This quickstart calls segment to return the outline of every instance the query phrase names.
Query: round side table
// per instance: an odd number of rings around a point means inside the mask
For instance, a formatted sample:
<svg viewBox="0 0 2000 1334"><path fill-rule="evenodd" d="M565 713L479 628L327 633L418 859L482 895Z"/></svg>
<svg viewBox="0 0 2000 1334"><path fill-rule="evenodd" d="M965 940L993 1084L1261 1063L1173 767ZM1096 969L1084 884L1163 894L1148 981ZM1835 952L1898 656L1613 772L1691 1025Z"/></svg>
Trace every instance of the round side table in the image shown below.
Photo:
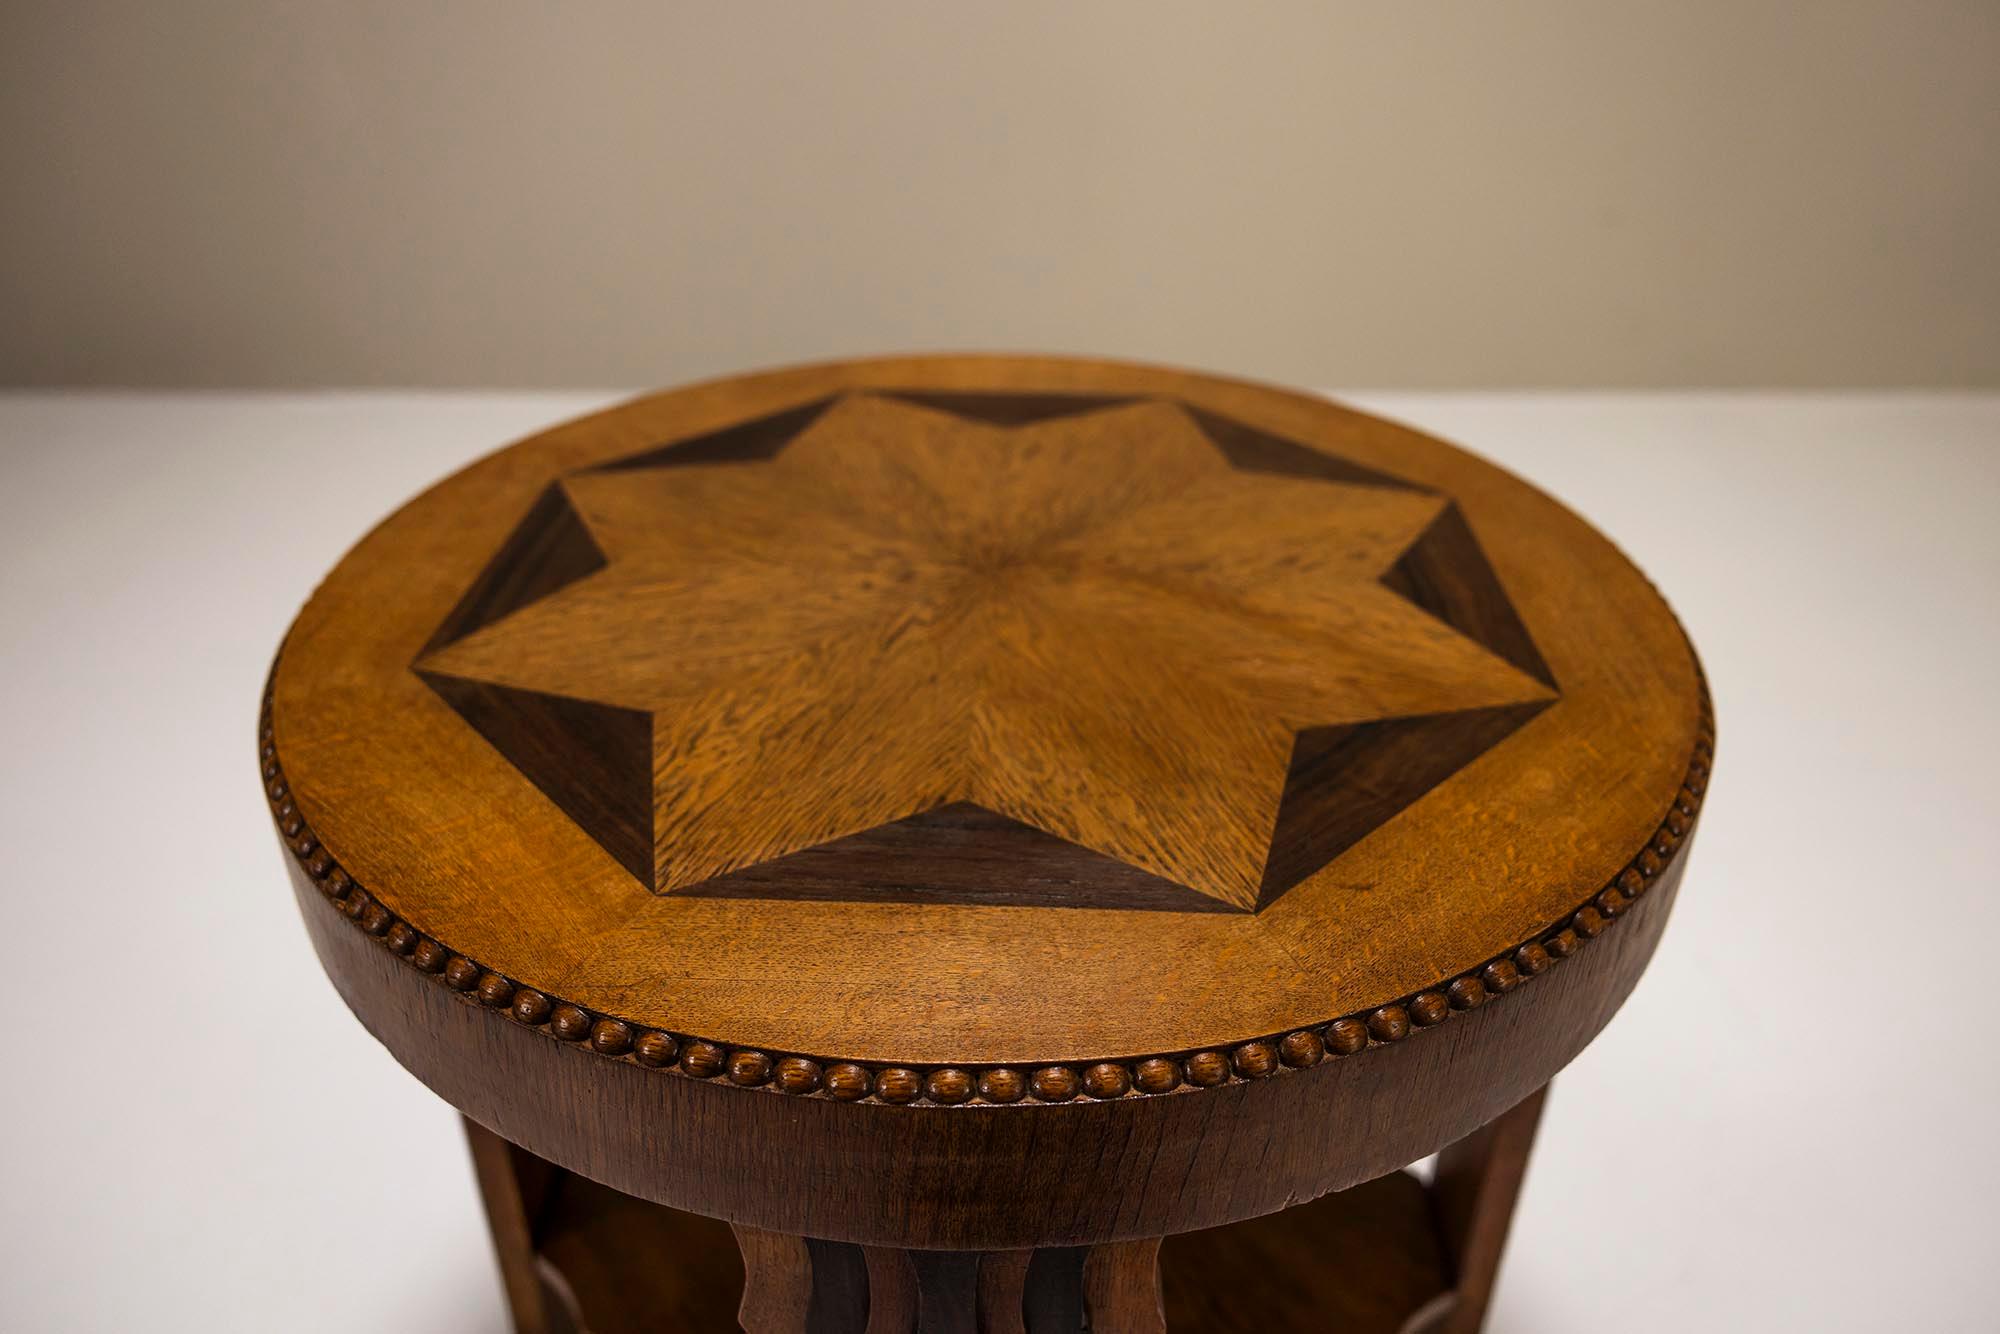
<svg viewBox="0 0 2000 1334"><path fill-rule="evenodd" d="M260 767L312 944L347 1005L404 1066L462 1113L519 1330L745 1329L760 1334L1230 1330L1473 1331L1481 1325L1547 1082L1597 1034L1635 983L1666 924L1711 761L1713 729L1700 666L1667 605L1608 540L1527 483L1446 444L1308 395L1164 369L1068 359L932 357L819 365L718 381L638 400L516 443L444 481L385 520L341 561L296 619L274 664L260 735ZM1432 1177L1401 1170L1439 1152Z"/></svg>

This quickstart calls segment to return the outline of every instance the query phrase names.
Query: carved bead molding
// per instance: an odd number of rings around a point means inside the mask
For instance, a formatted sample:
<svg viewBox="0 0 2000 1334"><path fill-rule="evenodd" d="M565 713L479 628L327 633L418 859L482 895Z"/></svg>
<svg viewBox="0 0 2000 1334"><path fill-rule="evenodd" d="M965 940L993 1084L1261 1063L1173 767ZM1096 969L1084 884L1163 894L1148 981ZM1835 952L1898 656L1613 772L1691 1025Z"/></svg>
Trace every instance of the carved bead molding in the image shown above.
<svg viewBox="0 0 2000 1334"><path fill-rule="evenodd" d="M556 1040L590 1047L600 1055L682 1076L786 1095L939 1107L1159 1096L1270 1077L1359 1054L1370 1047L1399 1042L1516 990L1555 968L1612 927L1661 875L1691 834L1707 785L1716 740L1712 704L1703 680L1700 724L1682 785L1653 835L1614 879L1566 916L1479 967L1385 1005L1296 1030L1253 1038L1231 1046L1035 1068L895 1066L738 1047L701 1037L653 1028L590 1010L518 983L471 960L391 912L339 866L308 827L289 789L274 741L268 684L262 708L259 758L266 796L281 836L332 908L432 982L456 992L464 1004L486 1007Z"/></svg>

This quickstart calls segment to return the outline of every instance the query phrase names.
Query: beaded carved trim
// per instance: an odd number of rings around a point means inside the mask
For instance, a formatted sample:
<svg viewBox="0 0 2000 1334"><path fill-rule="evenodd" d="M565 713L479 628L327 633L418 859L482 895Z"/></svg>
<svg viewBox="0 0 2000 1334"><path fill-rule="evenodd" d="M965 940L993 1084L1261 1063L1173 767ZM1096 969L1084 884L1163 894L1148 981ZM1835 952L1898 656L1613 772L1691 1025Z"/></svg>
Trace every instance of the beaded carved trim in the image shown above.
<svg viewBox="0 0 2000 1334"><path fill-rule="evenodd" d="M1160 1095L1257 1079L1355 1055L1373 1046L1392 1044L1515 990L1557 966L1614 925L1660 876L1691 833L1709 779L1715 736L1712 708L1704 680L1698 733L1683 783L1651 839L1615 878L1574 911L1480 967L1378 1008L1224 1047L1036 1068L884 1065L741 1047L636 1024L523 986L454 951L388 910L336 863L309 828L292 797L275 748L268 687L260 720L260 762L267 800L290 851L337 912L428 979L458 994L462 1002L491 1008L556 1040L585 1045L603 1056L689 1077L796 1096L932 1105L1047 1103Z"/></svg>

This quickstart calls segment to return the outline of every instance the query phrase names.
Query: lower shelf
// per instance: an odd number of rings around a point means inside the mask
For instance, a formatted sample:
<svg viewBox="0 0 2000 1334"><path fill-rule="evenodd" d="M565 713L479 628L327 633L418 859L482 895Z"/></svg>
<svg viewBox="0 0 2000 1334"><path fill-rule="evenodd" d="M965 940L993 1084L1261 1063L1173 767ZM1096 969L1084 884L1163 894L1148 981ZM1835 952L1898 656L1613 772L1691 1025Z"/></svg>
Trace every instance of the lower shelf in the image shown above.
<svg viewBox="0 0 2000 1334"><path fill-rule="evenodd" d="M1436 1230L1429 1192L1414 1175L1402 1171L1281 1212L1209 1230L1168 1237L1159 1254L1164 1301L1170 1331L1336 1331L1340 1334L1418 1334L1444 1318L1452 1303L1452 1276Z"/></svg>
<svg viewBox="0 0 2000 1334"><path fill-rule="evenodd" d="M743 1293L744 1270L733 1232L727 1223L643 1201L578 1176L561 1173L544 1208L536 1230L542 1282L552 1299L548 1307L557 1320L567 1317L573 1334L652 1334L669 1329L701 1334L739 1330L735 1315Z"/></svg>
<svg viewBox="0 0 2000 1334"><path fill-rule="evenodd" d="M1339 1331L1343 1334L1418 1334L1449 1311L1451 1282L1424 1185L1409 1173L1400 1173L1266 1217L1168 1239L1160 1251L1167 1326L1177 1334L1246 1331ZM577 1334L654 1334L661 1330L733 1332L745 1274L729 1225L642 1201L565 1172L552 1185L535 1228L541 1275L552 1314Z"/></svg>

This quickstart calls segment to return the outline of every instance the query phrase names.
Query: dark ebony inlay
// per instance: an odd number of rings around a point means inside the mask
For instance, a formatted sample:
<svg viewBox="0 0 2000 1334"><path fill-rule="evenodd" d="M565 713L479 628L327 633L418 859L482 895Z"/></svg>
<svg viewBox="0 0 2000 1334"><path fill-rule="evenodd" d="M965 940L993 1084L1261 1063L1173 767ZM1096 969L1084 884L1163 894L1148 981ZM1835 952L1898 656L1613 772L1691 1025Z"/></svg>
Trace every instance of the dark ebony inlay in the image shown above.
<svg viewBox="0 0 2000 1334"><path fill-rule="evenodd" d="M646 886L654 885L652 713L418 670L427 685L566 814Z"/></svg>
<svg viewBox="0 0 2000 1334"><path fill-rule="evenodd" d="M662 445L657 448L585 470L598 472L723 463L748 463L769 460L814 422L834 400L828 398L693 437Z"/></svg>
<svg viewBox="0 0 2000 1334"><path fill-rule="evenodd" d="M1119 908L1192 912L1240 912L1228 903L970 803L955 803L672 891L676 895L735 898L957 903L1051 907Z"/></svg>
<svg viewBox="0 0 2000 1334"><path fill-rule="evenodd" d="M883 396L996 426L1013 427L1099 411L1137 401L1134 397L1053 393L999 393L912 391L881 391Z"/></svg>
<svg viewBox="0 0 2000 1334"><path fill-rule="evenodd" d="M1189 405L1183 407L1233 466L1241 470L1349 484L1387 487L1409 490L1425 489L1395 477L1326 454L1299 443Z"/></svg>
<svg viewBox="0 0 2000 1334"><path fill-rule="evenodd" d="M651 712L502 685L426 668L426 657L608 567L603 551L560 480L544 490L434 633L414 666L433 691L649 889L672 882L673 846L658 847ZM1205 892L969 803L958 802L671 890L692 897L975 904L1200 912L1243 912L1209 887ZM1253 912L1325 865L1548 706L1543 701L1301 730L1296 737ZM1456 504L1447 504L1381 578L1383 587L1553 689L1554 678ZM1235 469L1289 478L1432 494L1427 489L1204 409L1178 404ZM583 471L606 472L772 461L842 396L834 395L677 441ZM887 389L851 391L1006 428L1079 417L1144 400L1117 394L956 392ZM895 441L865 440L855 446L894 451ZM655 669L668 677L678 663L667 657ZM681 881L702 871L684 863Z"/></svg>
<svg viewBox="0 0 2000 1334"><path fill-rule="evenodd" d="M607 561L559 482L546 488L422 649L425 654L448 645L522 607L604 568Z"/></svg>
<svg viewBox="0 0 2000 1334"><path fill-rule="evenodd" d="M1385 586L1553 689L1556 682L1455 502L1447 506L1381 580Z"/></svg>
<svg viewBox="0 0 2000 1334"><path fill-rule="evenodd" d="M1259 897L1259 909L1332 860L1540 713L1552 699L1520 704L1303 730L1297 735Z"/></svg>

